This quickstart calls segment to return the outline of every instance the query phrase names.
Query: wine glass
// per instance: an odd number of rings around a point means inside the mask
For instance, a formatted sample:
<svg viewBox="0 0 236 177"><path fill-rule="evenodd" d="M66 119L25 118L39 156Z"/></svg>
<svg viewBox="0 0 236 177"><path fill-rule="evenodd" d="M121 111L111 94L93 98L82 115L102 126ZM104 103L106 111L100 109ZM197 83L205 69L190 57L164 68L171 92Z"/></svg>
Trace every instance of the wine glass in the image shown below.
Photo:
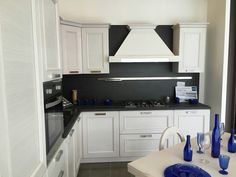
<svg viewBox="0 0 236 177"><path fill-rule="evenodd" d="M197 135L197 144L199 148L197 151L197 153L202 154L203 152L202 148L203 149L204 134L205 133L198 132Z"/></svg>
<svg viewBox="0 0 236 177"><path fill-rule="evenodd" d="M211 144L210 134L208 132L207 134L203 134L203 143L202 141L203 149L203 153L204 153L210 148ZM209 162L210 161L205 158L201 158L200 161L201 163L208 164Z"/></svg>
<svg viewBox="0 0 236 177"><path fill-rule="evenodd" d="M220 123L220 140L222 140L222 137L225 131L225 127L224 123ZM221 143L221 148L223 146Z"/></svg>
<svg viewBox="0 0 236 177"><path fill-rule="evenodd" d="M219 158L219 162L220 168L223 170L219 170L219 173L223 175L227 175L229 173L225 170L228 168L230 157L226 155L220 155Z"/></svg>

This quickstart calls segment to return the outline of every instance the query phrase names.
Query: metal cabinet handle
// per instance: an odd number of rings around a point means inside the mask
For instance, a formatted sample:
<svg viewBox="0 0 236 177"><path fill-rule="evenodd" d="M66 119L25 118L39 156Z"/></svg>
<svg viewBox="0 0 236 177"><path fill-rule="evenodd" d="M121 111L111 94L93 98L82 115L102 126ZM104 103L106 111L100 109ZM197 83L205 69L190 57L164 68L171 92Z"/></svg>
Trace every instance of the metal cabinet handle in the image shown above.
<svg viewBox="0 0 236 177"><path fill-rule="evenodd" d="M64 172L65 171L61 170L58 176L59 177L63 177L64 176Z"/></svg>
<svg viewBox="0 0 236 177"><path fill-rule="evenodd" d="M152 114L152 112L140 112L140 114Z"/></svg>
<svg viewBox="0 0 236 177"><path fill-rule="evenodd" d="M69 71L69 73L73 74L74 73L75 74L80 72L78 71Z"/></svg>
<svg viewBox="0 0 236 177"><path fill-rule="evenodd" d="M59 161L63 153L63 150L60 150L57 155L55 159L56 159L57 163Z"/></svg>
<svg viewBox="0 0 236 177"><path fill-rule="evenodd" d="M96 116L106 115L106 113L95 113Z"/></svg>
<svg viewBox="0 0 236 177"><path fill-rule="evenodd" d="M101 71L99 70L92 70L89 72L94 73L101 73Z"/></svg>
<svg viewBox="0 0 236 177"><path fill-rule="evenodd" d="M151 135L140 135L140 138L147 138L147 137L151 138L153 136Z"/></svg>
<svg viewBox="0 0 236 177"><path fill-rule="evenodd" d="M70 137L71 135L72 137L75 130L73 128L70 133Z"/></svg>
<svg viewBox="0 0 236 177"><path fill-rule="evenodd" d="M196 111L187 111L184 113L189 114L194 114L198 112Z"/></svg>

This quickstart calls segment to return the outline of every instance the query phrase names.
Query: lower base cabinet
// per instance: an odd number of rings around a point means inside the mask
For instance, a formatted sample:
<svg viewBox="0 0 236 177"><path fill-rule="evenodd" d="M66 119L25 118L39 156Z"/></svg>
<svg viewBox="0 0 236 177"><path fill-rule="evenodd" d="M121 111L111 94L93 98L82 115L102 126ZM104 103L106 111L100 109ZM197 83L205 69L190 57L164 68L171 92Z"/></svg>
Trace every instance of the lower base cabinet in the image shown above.
<svg viewBox="0 0 236 177"><path fill-rule="evenodd" d="M174 125L178 128L183 132L185 136L188 135L192 136L190 137L192 138L197 136L197 132L209 132L210 130L210 110L204 109L206 110L175 110L174 113Z"/></svg>
<svg viewBox="0 0 236 177"><path fill-rule="evenodd" d="M104 158L115 157L119 157L119 112L111 111L109 112L91 112L83 113L83 122L82 126L83 132L83 157L86 158L97 158L102 157L100 158L106 157Z"/></svg>

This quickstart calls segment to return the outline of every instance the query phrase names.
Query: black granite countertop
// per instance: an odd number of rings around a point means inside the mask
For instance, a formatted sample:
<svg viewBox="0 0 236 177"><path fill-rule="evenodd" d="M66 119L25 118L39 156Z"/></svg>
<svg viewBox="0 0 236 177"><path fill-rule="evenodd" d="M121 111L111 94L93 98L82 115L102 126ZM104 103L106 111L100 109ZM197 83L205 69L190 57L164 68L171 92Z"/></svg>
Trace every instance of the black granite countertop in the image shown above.
<svg viewBox="0 0 236 177"><path fill-rule="evenodd" d="M79 106L75 106L71 108L65 109L64 114L64 119L65 119L64 123L66 123L65 127L64 128L64 132L62 136L64 138L66 138L69 133L74 125L74 124L78 118L78 117L81 112L100 111L125 111L152 110L177 110L196 109L210 109L210 106L203 104L200 103L196 104L183 103L177 104L171 103L173 104L166 105L168 106L153 108L155 107L147 108L126 108L123 106L119 104L109 105L95 105Z"/></svg>

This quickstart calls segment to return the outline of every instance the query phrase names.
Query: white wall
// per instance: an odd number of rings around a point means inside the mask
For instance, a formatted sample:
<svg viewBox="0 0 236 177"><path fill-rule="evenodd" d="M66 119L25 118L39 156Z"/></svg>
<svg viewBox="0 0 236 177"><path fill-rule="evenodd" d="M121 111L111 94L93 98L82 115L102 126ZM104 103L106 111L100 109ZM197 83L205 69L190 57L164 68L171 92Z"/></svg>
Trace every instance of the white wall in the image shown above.
<svg viewBox="0 0 236 177"><path fill-rule="evenodd" d="M229 11L229 4L230 0L208 0L208 22L210 23L208 28L207 47L206 61L205 96L205 103L211 105L211 109L212 125L214 120L213 117L215 113L219 113L223 122L225 121L225 110L226 102L225 104L226 94L227 67L228 55L228 33Z"/></svg>
<svg viewBox="0 0 236 177"><path fill-rule="evenodd" d="M151 23L159 25L164 24L174 24L180 22L205 22L207 15L207 0L59 0L59 7L60 14L63 19L68 20L79 22L92 23L108 23L122 25L120 24L139 23Z"/></svg>

